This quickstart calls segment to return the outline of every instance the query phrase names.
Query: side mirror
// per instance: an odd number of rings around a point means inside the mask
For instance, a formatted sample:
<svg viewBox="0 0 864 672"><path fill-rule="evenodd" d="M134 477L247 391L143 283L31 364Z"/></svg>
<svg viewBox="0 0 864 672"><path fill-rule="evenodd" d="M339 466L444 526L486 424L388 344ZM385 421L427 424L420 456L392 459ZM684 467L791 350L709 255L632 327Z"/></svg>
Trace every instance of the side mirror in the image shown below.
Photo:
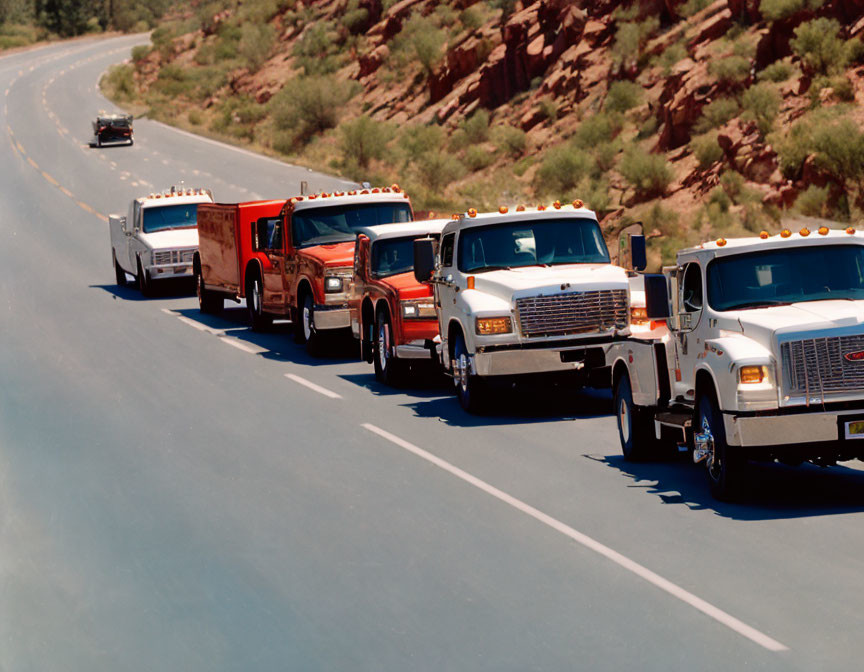
<svg viewBox="0 0 864 672"><path fill-rule="evenodd" d="M666 319L670 317L669 298L668 285L666 276L662 274L646 274L644 277L644 286L646 302L646 315L648 319Z"/></svg>
<svg viewBox="0 0 864 672"><path fill-rule="evenodd" d="M435 251L434 247L435 241L432 237L414 239L414 275L416 280L421 283L429 283L435 268Z"/></svg>
<svg viewBox="0 0 864 672"><path fill-rule="evenodd" d="M646 240L644 235L640 234L630 234L630 244L631 262L633 270L640 271L644 271L647 265L647 259Z"/></svg>

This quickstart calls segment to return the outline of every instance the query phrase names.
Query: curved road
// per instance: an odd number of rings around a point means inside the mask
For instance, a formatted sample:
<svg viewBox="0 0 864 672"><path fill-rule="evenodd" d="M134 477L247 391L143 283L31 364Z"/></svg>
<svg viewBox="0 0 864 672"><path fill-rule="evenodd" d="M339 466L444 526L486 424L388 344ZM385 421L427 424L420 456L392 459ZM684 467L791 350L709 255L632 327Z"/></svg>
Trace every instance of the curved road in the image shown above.
<svg viewBox="0 0 864 672"><path fill-rule="evenodd" d="M313 361L289 338L286 324L264 335L248 331L240 306L217 318L202 316L186 287L173 287L151 300L113 284L106 218L142 193L177 183L212 187L221 201L287 196L305 179L317 190L335 187L337 181L140 119L134 147L90 149L89 121L99 108L112 108L96 91L98 76L144 38L134 36L63 43L0 58L3 160L0 169L0 670L395 670L848 670L861 666L864 475L855 465L828 470L761 467L751 500L732 506L711 501L698 470L681 462L631 465L622 462L608 395L558 389L502 400L500 413L483 419L463 414L443 383L419 379L417 389L393 390L376 385L371 367L354 361L348 344L335 356Z"/></svg>

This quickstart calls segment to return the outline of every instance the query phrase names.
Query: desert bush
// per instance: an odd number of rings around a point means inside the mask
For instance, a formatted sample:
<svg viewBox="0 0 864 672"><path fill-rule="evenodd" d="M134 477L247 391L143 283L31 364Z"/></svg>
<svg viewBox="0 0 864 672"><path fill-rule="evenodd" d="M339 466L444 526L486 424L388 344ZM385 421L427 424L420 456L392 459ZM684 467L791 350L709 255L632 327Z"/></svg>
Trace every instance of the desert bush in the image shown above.
<svg viewBox="0 0 864 672"><path fill-rule="evenodd" d="M197 126L203 124L203 116L199 110L193 109L187 113L187 118L190 124Z"/></svg>
<svg viewBox="0 0 864 672"><path fill-rule="evenodd" d="M515 158L522 156L527 146L527 134L520 129L512 126L497 126L493 131L493 139L498 148L506 155Z"/></svg>
<svg viewBox="0 0 864 672"><path fill-rule="evenodd" d="M351 164L364 169L368 167L370 160L383 158L386 147L393 135L391 128L386 124L374 120L364 115L352 121L346 122L340 126L341 138L340 148L343 156L343 161L346 165Z"/></svg>
<svg viewBox="0 0 864 672"><path fill-rule="evenodd" d="M551 148L546 154L536 174L537 186L537 192L545 194L563 194L578 185L584 178L588 178L595 171L595 165L591 156L586 152L571 144Z"/></svg>
<svg viewBox="0 0 864 672"><path fill-rule="evenodd" d="M303 32L302 37L294 44L293 53L307 77L331 74L339 68L340 62L338 54L337 34L331 21L314 22Z"/></svg>
<svg viewBox="0 0 864 672"><path fill-rule="evenodd" d="M398 141L399 146L403 151L406 157L406 163L424 154L440 148L444 144L445 134L441 127L433 125L417 125L415 126L408 126L403 129Z"/></svg>
<svg viewBox="0 0 864 672"><path fill-rule="evenodd" d="M133 66L126 64L114 66L107 72L102 81L102 85L110 98L121 100L128 100L133 98L136 93L136 87L134 77L134 70Z"/></svg>
<svg viewBox="0 0 864 672"><path fill-rule="evenodd" d="M803 64L811 71L824 74L835 74L845 68L847 61L847 54L845 45L839 34L841 26L836 20L821 17L799 25L794 31L795 36L789 43L795 53L801 58Z"/></svg>
<svg viewBox="0 0 864 672"><path fill-rule="evenodd" d="M637 139L642 140L652 136L657 133L660 123L656 115L652 115L647 118L640 128L637 134Z"/></svg>
<svg viewBox="0 0 864 672"><path fill-rule="evenodd" d="M342 81L330 76L303 77L292 80L271 100L274 124L277 130L292 130L301 141L337 125L345 105L356 91L356 84Z"/></svg>
<svg viewBox="0 0 864 672"><path fill-rule="evenodd" d="M483 18L479 11L474 7L468 7L460 13L459 18L460 23L468 30L472 32L483 26Z"/></svg>
<svg viewBox="0 0 864 672"><path fill-rule="evenodd" d="M738 196L744 191L744 179L741 174L733 170L726 170L720 177L720 185L733 201L737 202Z"/></svg>
<svg viewBox="0 0 864 672"><path fill-rule="evenodd" d="M619 165L619 170L627 182L643 197L659 196L663 194L674 176L664 155L650 154L638 147L633 146L626 150Z"/></svg>
<svg viewBox="0 0 864 672"><path fill-rule="evenodd" d="M493 154L483 147L474 145L468 148L465 153L464 162L468 169L472 172L476 172L485 168L492 164L495 158Z"/></svg>
<svg viewBox="0 0 864 672"><path fill-rule="evenodd" d="M828 203L828 198L830 190L828 186L821 187L811 184L806 190L799 195L795 201L795 208L803 214L808 216L819 217L828 217L831 215Z"/></svg>
<svg viewBox="0 0 864 672"><path fill-rule="evenodd" d="M6 23L0 23L0 49L5 49L29 45L40 39L39 31L35 26L19 23L8 22ZM26 20L26 17L18 18L13 14L11 15L7 14L6 19L9 21L21 21Z"/></svg>
<svg viewBox="0 0 864 672"><path fill-rule="evenodd" d="M442 192L447 185L465 175L465 168L457 158L451 154L440 149L436 149L427 152L417 157L414 163L416 172L419 178L426 187L433 192Z"/></svg>
<svg viewBox="0 0 864 672"><path fill-rule="evenodd" d="M490 135L489 124L489 113L484 109L479 109L470 118L464 119L460 122L458 128L451 138L450 143L451 148L457 151L487 141Z"/></svg>
<svg viewBox="0 0 864 672"><path fill-rule="evenodd" d="M701 117L694 126L694 130L697 134L704 133L721 126L725 124L739 113L739 103L733 98L719 98L704 106Z"/></svg>
<svg viewBox="0 0 864 672"><path fill-rule="evenodd" d="M723 158L723 151L717 141L718 135L717 131L709 131L709 132L693 138L690 143L691 150L698 161L700 168L704 169L709 167Z"/></svg>
<svg viewBox="0 0 864 672"><path fill-rule="evenodd" d="M242 27L242 34L238 46L239 53L245 60L250 70L257 71L266 60L274 45L276 37L274 28L269 24L245 23Z"/></svg>
<svg viewBox="0 0 864 672"><path fill-rule="evenodd" d="M732 204L732 201L728 195L722 187L718 186L712 189L708 197L708 202L709 206L713 204L722 212L727 213Z"/></svg>
<svg viewBox="0 0 864 672"><path fill-rule="evenodd" d="M815 10L822 6L825 0L761 0L760 5L760 11L763 17L770 21L776 21L785 19L802 10L807 9Z"/></svg>
<svg viewBox="0 0 864 672"><path fill-rule="evenodd" d="M599 113L584 118L573 136L573 142L581 148L589 150L601 144L611 142L621 129L621 118L617 115L605 113Z"/></svg>
<svg viewBox="0 0 864 672"><path fill-rule="evenodd" d="M688 56L685 46L678 41L665 49L655 62L663 68L664 74L668 75L672 67Z"/></svg>
<svg viewBox="0 0 864 672"><path fill-rule="evenodd" d="M359 6L359 0L350 0L347 4L341 21L343 26L352 34L358 34L362 32L367 28L369 21L369 13L367 9Z"/></svg>
<svg viewBox="0 0 864 672"><path fill-rule="evenodd" d="M723 82L734 84L738 84L746 80L750 73L751 63L749 59L743 56L733 55L709 63L709 72Z"/></svg>
<svg viewBox="0 0 864 672"><path fill-rule="evenodd" d="M134 63L142 60L148 56L151 50L150 46L146 45L140 45L133 47L131 53L131 59Z"/></svg>
<svg viewBox="0 0 864 672"><path fill-rule="evenodd" d="M638 105L640 101L642 91L642 87L633 82L625 80L620 80L612 83L609 88L604 104L604 109L610 112L617 112L622 113L627 111Z"/></svg>
<svg viewBox="0 0 864 672"><path fill-rule="evenodd" d="M538 102L538 109L543 119L554 122L557 118L558 114L558 105L553 98L545 98Z"/></svg>
<svg viewBox="0 0 864 672"><path fill-rule="evenodd" d="M606 142L595 146L592 152L596 167L598 173L605 173L613 168L620 149L618 142Z"/></svg>
<svg viewBox="0 0 864 672"><path fill-rule="evenodd" d="M787 134L776 139L780 168L785 177L795 179L799 176L803 162L812 154L818 166L833 175L840 184L848 180L861 180L864 176L864 134L852 120L841 116L836 109L814 111L792 126Z"/></svg>
<svg viewBox="0 0 864 672"><path fill-rule="evenodd" d="M432 18L416 13L404 24L400 33L391 40L391 51L396 57L399 64L404 66L413 61L419 62L427 75L432 72L443 54L442 48L446 40L446 32L438 27Z"/></svg>
<svg viewBox="0 0 864 672"><path fill-rule="evenodd" d="M705 8L711 4L712 0L687 0L679 11L683 17L689 17Z"/></svg>
<svg viewBox="0 0 864 672"><path fill-rule="evenodd" d="M795 69L788 61L777 61L769 65L759 72L757 76L760 81L768 81L777 83L786 81L792 77L795 73Z"/></svg>
<svg viewBox="0 0 864 672"><path fill-rule="evenodd" d="M769 132L780 110L781 98L773 85L766 82L762 82L750 87L742 94L741 101L744 111L743 118L756 121L759 130L764 135Z"/></svg>
<svg viewBox="0 0 864 672"><path fill-rule="evenodd" d="M638 60L641 55L644 44L659 28L660 24L658 17L650 17L641 22L631 21L619 21L612 50L613 54L619 63Z"/></svg>

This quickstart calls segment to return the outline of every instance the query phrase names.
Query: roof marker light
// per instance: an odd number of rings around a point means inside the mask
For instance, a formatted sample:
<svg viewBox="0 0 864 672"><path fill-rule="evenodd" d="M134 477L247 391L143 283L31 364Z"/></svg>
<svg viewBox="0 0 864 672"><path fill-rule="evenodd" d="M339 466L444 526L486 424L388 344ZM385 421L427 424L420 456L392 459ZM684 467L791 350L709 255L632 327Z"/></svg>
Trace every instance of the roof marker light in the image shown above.
<svg viewBox="0 0 864 672"><path fill-rule="evenodd" d="M574 209L580 209L584 207L584 203L581 199L577 199L573 201L572 205Z"/></svg>
<svg viewBox="0 0 864 672"><path fill-rule="evenodd" d="M823 226L818 229L818 233L821 235L828 235L829 231L830 231L828 227L824 226Z"/></svg>
<svg viewBox="0 0 864 672"><path fill-rule="evenodd" d="M451 216L451 220L458 220L459 218L459 214L455 213L454 212Z"/></svg>
<svg viewBox="0 0 864 672"><path fill-rule="evenodd" d="M475 276L471 275L473 276L468 276L467 281L467 289L472 289L472 291L475 287Z"/></svg>
<svg viewBox="0 0 864 672"><path fill-rule="evenodd" d="M788 229L784 229L780 232L780 236L783 238L788 238L792 235L790 230Z"/></svg>
<svg viewBox="0 0 864 672"><path fill-rule="evenodd" d="M722 247L726 245L727 243L726 239L722 238L719 238L716 242L716 243L718 247Z"/></svg>
<svg viewBox="0 0 864 672"><path fill-rule="evenodd" d="M521 204L516 207L516 212L524 212L526 208L525 209L525 205Z"/></svg>
<svg viewBox="0 0 864 672"><path fill-rule="evenodd" d="M561 204L560 201L556 200L553 204L553 206L555 209L559 209L561 208Z"/></svg>
<svg viewBox="0 0 864 672"><path fill-rule="evenodd" d="M317 195L315 194L310 194L308 197L309 200L313 200L317 198Z"/></svg>
<svg viewBox="0 0 864 672"><path fill-rule="evenodd" d="M500 206L499 209L499 213L502 214L507 214L508 212L508 207L506 206Z"/></svg>
<svg viewBox="0 0 864 672"><path fill-rule="evenodd" d="M400 191L400 187L397 183L393 183L390 188L393 189L391 190L398 193Z"/></svg>
<svg viewBox="0 0 864 672"><path fill-rule="evenodd" d="M335 197L339 197L344 196L344 192L340 192L334 192L333 196Z"/></svg>
<svg viewBox="0 0 864 672"><path fill-rule="evenodd" d="M368 189L362 189L364 190L360 191L360 194L365 195L370 193Z"/></svg>
<svg viewBox="0 0 864 672"><path fill-rule="evenodd" d="M810 231L806 226L799 231L799 235L803 236L801 237L806 237L810 235Z"/></svg>
<svg viewBox="0 0 864 672"><path fill-rule="evenodd" d="M764 230L760 232L760 238L764 240L769 238L770 237L768 232Z"/></svg>
<svg viewBox="0 0 864 672"><path fill-rule="evenodd" d="M375 194L380 193L381 189L376 187L371 189L371 193Z"/></svg>
<svg viewBox="0 0 864 672"><path fill-rule="evenodd" d="M545 211L546 207L545 205L538 205L537 208L538 211Z"/></svg>
<svg viewBox="0 0 864 672"><path fill-rule="evenodd" d="M850 226L846 229L846 233L850 235L854 235L856 231L855 230L854 228Z"/></svg>
<svg viewBox="0 0 864 672"><path fill-rule="evenodd" d="M357 191L355 190L351 190L347 192L349 196L353 196L357 194Z"/></svg>
<svg viewBox="0 0 864 672"><path fill-rule="evenodd" d="M381 193L391 193L392 190L388 187L384 187L381 191L383 192Z"/></svg>
<svg viewBox="0 0 864 672"><path fill-rule="evenodd" d="M472 218L476 217L477 216L477 212L476 208L469 208L467 212L468 216Z"/></svg>

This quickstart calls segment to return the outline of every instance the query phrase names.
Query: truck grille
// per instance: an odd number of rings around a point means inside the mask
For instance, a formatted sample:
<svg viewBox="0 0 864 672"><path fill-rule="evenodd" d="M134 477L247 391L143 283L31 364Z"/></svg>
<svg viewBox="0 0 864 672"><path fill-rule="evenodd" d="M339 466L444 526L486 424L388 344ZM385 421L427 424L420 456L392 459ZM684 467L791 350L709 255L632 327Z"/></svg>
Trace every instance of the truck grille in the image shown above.
<svg viewBox="0 0 864 672"><path fill-rule="evenodd" d="M153 253L153 265L164 265L182 263L192 263L195 250L189 249L187 250L158 250Z"/></svg>
<svg viewBox="0 0 864 672"><path fill-rule="evenodd" d="M807 339L782 343L780 347L786 393L792 395L805 395L810 398L864 390L864 360L850 361L846 359L845 355L864 351L864 334L856 335Z"/></svg>
<svg viewBox="0 0 864 672"><path fill-rule="evenodd" d="M526 336L577 334L608 331L613 328L623 329L627 326L629 318L627 296L627 290L597 290L591 291L522 298L515 300L522 334Z"/></svg>

